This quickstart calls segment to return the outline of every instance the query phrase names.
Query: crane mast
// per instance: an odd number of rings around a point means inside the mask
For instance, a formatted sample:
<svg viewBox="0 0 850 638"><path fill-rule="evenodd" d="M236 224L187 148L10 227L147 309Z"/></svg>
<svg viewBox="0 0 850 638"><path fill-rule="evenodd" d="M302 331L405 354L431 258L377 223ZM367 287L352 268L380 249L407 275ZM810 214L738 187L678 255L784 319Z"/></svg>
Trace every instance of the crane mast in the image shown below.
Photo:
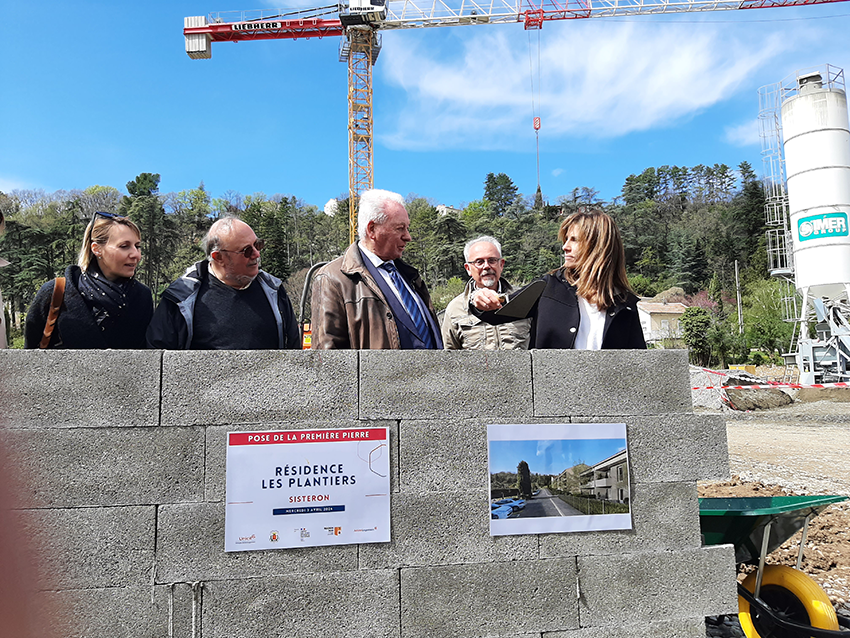
<svg viewBox="0 0 850 638"><path fill-rule="evenodd" d="M348 4L337 4L300 10L296 9L261 10L221 13L184 18L184 33L187 53L191 59L210 59L212 43L276 39L302 39L344 36L339 59L348 63L349 207L351 243L356 239L358 197L361 192L373 187L373 127L372 70L381 47L379 30L490 24L522 23L525 29L540 29L545 21L728 10L740 10L826 4L850 0L568 0L564 2L547 0L348 0Z"/></svg>

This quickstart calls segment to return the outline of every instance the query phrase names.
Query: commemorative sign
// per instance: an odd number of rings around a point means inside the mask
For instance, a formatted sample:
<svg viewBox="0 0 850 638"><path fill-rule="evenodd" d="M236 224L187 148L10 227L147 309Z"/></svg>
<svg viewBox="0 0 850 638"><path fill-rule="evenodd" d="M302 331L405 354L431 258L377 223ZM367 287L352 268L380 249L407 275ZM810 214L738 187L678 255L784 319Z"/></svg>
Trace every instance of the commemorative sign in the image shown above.
<svg viewBox="0 0 850 638"><path fill-rule="evenodd" d="M389 428L352 428L347 429L296 430L228 433L226 463L225 551L237 551L383 542L390 542Z"/></svg>

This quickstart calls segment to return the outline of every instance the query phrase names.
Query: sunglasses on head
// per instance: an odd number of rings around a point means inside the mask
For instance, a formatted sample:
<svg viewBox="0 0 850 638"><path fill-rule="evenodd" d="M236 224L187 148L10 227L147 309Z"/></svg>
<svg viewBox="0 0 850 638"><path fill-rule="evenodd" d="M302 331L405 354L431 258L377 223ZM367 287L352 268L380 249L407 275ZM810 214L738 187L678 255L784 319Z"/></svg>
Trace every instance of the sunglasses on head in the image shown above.
<svg viewBox="0 0 850 638"><path fill-rule="evenodd" d="M257 238L254 243L246 246L242 249L238 250L228 250L219 248L216 250L220 252L241 253L246 259L250 259L253 255L253 250L262 251L265 245L265 239Z"/></svg>
<svg viewBox="0 0 850 638"><path fill-rule="evenodd" d="M95 211L94 216L100 216L109 219L126 219L126 216L120 215L113 213L99 211Z"/></svg>

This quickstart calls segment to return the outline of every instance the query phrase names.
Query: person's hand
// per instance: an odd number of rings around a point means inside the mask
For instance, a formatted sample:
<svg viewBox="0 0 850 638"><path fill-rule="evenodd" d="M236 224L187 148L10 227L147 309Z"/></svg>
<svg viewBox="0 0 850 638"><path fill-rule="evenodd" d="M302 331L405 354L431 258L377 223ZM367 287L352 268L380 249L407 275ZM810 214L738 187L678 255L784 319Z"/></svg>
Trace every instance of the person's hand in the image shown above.
<svg viewBox="0 0 850 638"><path fill-rule="evenodd" d="M471 297L471 301L476 308L481 311L489 311L496 310L502 307L504 298L491 289L485 288L477 289Z"/></svg>

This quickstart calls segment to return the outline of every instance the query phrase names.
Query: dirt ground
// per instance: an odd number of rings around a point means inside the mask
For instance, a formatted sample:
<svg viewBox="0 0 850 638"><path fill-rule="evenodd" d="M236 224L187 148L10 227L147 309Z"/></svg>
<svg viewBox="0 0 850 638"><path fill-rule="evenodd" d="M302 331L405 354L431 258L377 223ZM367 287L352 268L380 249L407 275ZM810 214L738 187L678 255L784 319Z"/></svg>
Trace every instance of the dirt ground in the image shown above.
<svg viewBox="0 0 850 638"><path fill-rule="evenodd" d="M761 496L835 494L850 496L850 463L847 458L850 447L850 388L830 400L809 400L769 410L740 413L725 409L721 412L726 419L732 481L717 483L702 483L699 487L700 496ZM842 615L850 615L850 501L830 506L810 523L802 569L822 587ZM800 532L768 557L768 563L795 565L801 536Z"/></svg>

